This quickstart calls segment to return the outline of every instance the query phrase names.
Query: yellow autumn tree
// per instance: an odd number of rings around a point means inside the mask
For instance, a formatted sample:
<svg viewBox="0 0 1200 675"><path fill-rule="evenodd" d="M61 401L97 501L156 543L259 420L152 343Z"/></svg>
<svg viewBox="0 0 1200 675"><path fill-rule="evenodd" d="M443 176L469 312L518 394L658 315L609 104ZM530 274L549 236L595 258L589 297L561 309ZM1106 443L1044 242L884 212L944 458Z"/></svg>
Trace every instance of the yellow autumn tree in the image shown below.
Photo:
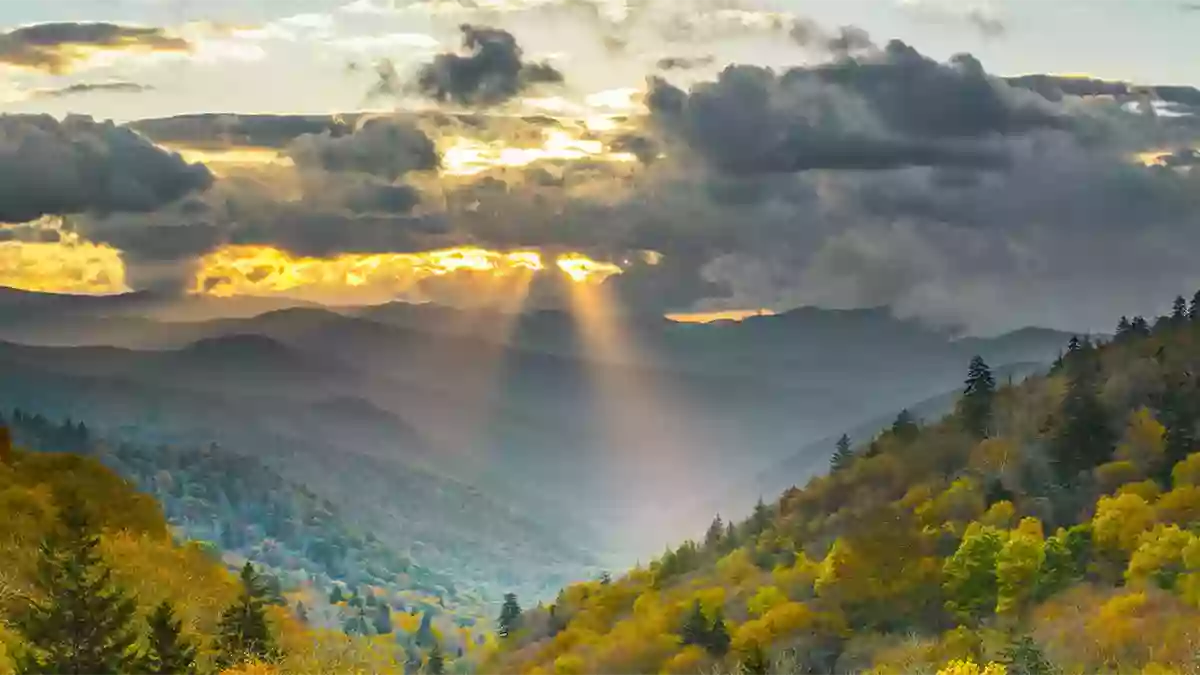
<svg viewBox="0 0 1200 675"><path fill-rule="evenodd" d="M996 564L997 594L996 612L1003 615L1011 615L1023 609L1031 598L1040 570L1045 559L1045 540L1041 522L1035 518L1027 517L1022 520L1017 528L1011 531L997 557Z"/></svg>
<svg viewBox="0 0 1200 675"><path fill-rule="evenodd" d="M1142 496L1126 493L1113 497L1102 497L1098 500L1095 515L1092 521L1094 540L1100 548L1113 552L1131 554L1138 546L1141 535L1155 525L1156 515L1153 507Z"/></svg>
<svg viewBox="0 0 1200 675"><path fill-rule="evenodd" d="M1138 468L1144 475L1162 463L1165 453L1165 427L1157 420L1149 409L1143 406L1132 412L1128 418L1123 436L1115 452L1116 459L1129 462Z"/></svg>

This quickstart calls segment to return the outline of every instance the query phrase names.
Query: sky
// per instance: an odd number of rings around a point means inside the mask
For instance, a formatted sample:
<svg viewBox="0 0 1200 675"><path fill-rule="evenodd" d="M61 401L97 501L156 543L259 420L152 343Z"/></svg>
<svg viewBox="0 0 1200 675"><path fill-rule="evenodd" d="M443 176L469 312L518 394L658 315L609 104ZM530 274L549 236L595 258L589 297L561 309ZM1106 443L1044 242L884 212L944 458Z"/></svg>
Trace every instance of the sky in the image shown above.
<svg viewBox="0 0 1200 675"><path fill-rule="evenodd" d="M173 293L282 294L332 303L414 300L489 302L478 277L517 279L523 302L562 304L565 282L604 285L620 308L655 313L782 311L796 306L855 307L888 305L897 313L986 334L1033 324L1079 330L1105 330L1118 314L1151 313L1199 287L1196 155L1200 101L1200 5L1168 0L283 0L13 0L0 6L0 223L0 283L36 290L92 292L150 289Z"/></svg>

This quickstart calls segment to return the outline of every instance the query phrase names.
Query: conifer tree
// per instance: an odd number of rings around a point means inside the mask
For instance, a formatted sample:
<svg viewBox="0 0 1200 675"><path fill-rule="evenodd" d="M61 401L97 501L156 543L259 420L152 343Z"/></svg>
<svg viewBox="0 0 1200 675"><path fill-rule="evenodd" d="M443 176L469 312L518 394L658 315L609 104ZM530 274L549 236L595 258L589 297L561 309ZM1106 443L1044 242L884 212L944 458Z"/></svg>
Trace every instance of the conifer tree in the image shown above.
<svg viewBox="0 0 1200 675"><path fill-rule="evenodd" d="M751 535L757 535L765 531L770 522L770 513L763 501L762 497L760 496L754 508L749 522Z"/></svg>
<svg viewBox="0 0 1200 675"><path fill-rule="evenodd" d="M723 618L722 610L718 609L712 625L709 630L708 641L706 647L710 653L715 656L722 657L728 652L731 642L731 638Z"/></svg>
<svg viewBox="0 0 1200 675"><path fill-rule="evenodd" d="M919 427L913 415L906 409L902 409L898 414L892 425L891 431L894 437L905 443L910 442L916 438L919 432Z"/></svg>
<svg viewBox="0 0 1200 675"><path fill-rule="evenodd" d="M93 532L90 520L77 496L65 493L60 499L59 526L39 546L35 580L35 595L26 606L19 609L10 621L11 627L24 643L14 658L14 672L19 675L38 673L62 675L93 675L97 673L128 673L136 670L138 658L135 648L136 636L133 626L136 604L113 580L111 571L97 550L101 539Z"/></svg>
<svg viewBox="0 0 1200 675"><path fill-rule="evenodd" d="M238 599L222 613L218 627L218 666L222 668L251 661L273 661L280 656L266 616L266 588L251 563L247 562L242 569L240 579L242 587Z"/></svg>
<svg viewBox="0 0 1200 675"><path fill-rule="evenodd" d="M517 631L519 627L522 611L514 593L508 593L504 595L504 599L500 614L497 623L498 628L497 635L502 638L507 638Z"/></svg>
<svg viewBox="0 0 1200 675"><path fill-rule="evenodd" d="M716 550L720 545L725 534L725 526L719 514L717 514L706 532L704 544L705 548L709 550Z"/></svg>
<svg viewBox="0 0 1200 675"><path fill-rule="evenodd" d="M682 645L694 645L706 648L709 628L707 617L704 615L702 606L698 598L685 617L680 629L680 637Z"/></svg>
<svg viewBox="0 0 1200 675"><path fill-rule="evenodd" d="M1200 321L1200 289L1193 296L1190 304L1188 316L1191 321L1195 322Z"/></svg>
<svg viewBox="0 0 1200 675"><path fill-rule="evenodd" d="M1111 459L1116 441L1115 435L1110 426L1107 413L1098 395L1098 383L1100 372L1094 349L1085 349L1081 346L1067 364L1067 392L1061 407L1061 419L1056 433L1051 441L1050 459L1060 481L1068 484L1081 471L1090 469Z"/></svg>
<svg viewBox="0 0 1200 675"><path fill-rule="evenodd" d="M851 442L847 434L842 434L836 444L835 451L831 459L831 470L838 471L847 467L853 458L853 452L851 446Z"/></svg>
<svg viewBox="0 0 1200 675"><path fill-rule="evenodd" d="M1188 319L1188 304L1182 296L1177 296L1173 302L1172 311L1170 318L1172 323L1176 325L1181 325Z"/></svg>
<svg viewBox="0 0 1200 675"><path fill-rule="evenodd" d="M1131 322L1131 331L1134 335L1143 336L1149 335L1150 331L1148 323L1144 317L1140 316L1135 316Z"/></svg>
<svg viewBox="0 0 1200 675"><path fill-rule="evenodd" d="M176 618L173 606L167 601L162 601L147 619L149 648L143 660L143 672L152 675L195 675L198 671L196 662L197 648L182 636L182 622Z"/></svg>
<svg viewBox="0 0 1200 675"><path fill-rule="evenodd" d="M1131 324L1128 318L1124 315L1119 318L1115 334L1116 340L1121 340L1128 337L1131 330Z"/></svg>
<svg viewBox="0 0 1200 675"><path fill-rule="evenodd" d="M986 438L991 428L992 409L995 392L995 381L989 366L981 356L976 355L971 359L963 392L959 402L959 413L964 430L979 438ZM1073 343L1078 344L1073 337Z"/></svg>

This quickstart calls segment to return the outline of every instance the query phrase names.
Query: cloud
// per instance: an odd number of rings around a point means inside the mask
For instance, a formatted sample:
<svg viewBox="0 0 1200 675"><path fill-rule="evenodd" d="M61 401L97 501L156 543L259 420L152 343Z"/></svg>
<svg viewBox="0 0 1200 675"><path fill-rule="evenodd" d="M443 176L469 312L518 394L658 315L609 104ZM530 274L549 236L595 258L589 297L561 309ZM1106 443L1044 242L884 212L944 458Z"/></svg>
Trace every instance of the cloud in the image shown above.
<svg viewBox="0 0 1200 675"><path fill-rule="evenodd" d="M284 148L297 138L307 134L327 134L334 137L352 133L354 116L306 115L281 115L225 114L215 113L186 115L134 121L126 126L160 144L183 145L201 148L213 148L245 146L267 148Z"/></svg>
<svg viewBox="0 0 1200 675"><path fill-rule="evenodd" d="M564 80L562 73L547 63L529 63L523 60L522 51L513 35L501 29L465 24L461 26L464 49L468 50L468 54L446 53L440 54L419 69L415 84L420 93L439 102L473 106L490 106L508 101L535 85L544 84L560 84Z"/></svg>
<svg viewBox="0 0 1200 675"><path fill-rule="evenodd" d="M715 57L708 55L695 57L677 56L660 58L656 63L657 69L665 71L678 70L688 70L698 68L706 67L714 63Z"/></svg>
<svg viewBox="0 0 1200 675"><path fill-rule="evenodd" d="M697 84L688 93L658 78L651 78L647 101L657 128L669 139L677 139L719 169L732 173L769 173L824 169L886 169L907 166L958 166L1000 168L1008 163L1001 137L1040 128L1062 128L1068 121L1042 100L1011 95L1007 87L989 78L975 58L961 54L945 64L934 62L902 42L893 40L880 55L858 59L844 58L823 66L793 68L779 75L769 69L752 66L728 66L715 81Z"/></svg>
<svg viewBox="0 0 1200 675"><path fill-rule="evenodd" d="M61 88L40 90L33 95L37 98L57 98L98 92L121 93L137 93L152 90L152 86L125 81L115 81L111 82L85 82L72 84Z"/></svg>
<svg viewBox="0 0 1200 675"><path fill-rule="evenodd" d="M297 138L288 146L287 151L297 166L304 168L318 168L328 172L356 172L374 175L393 181L410 171L437 169L440 160L433 142L428 136L409 121L392 118L366 119L352 134L335 136L329 133L304 135Z"/></svg>
<svg viewBox="0 0 1200 675"><path fill-rule="evenodd" d="M212 175L204 166L185 162L178 155L162 150L130 130L84 116L68 116L61 122L47 115L3 115L0 119L0 204L0 221L17 222L31 220L47 214L68 214L89 211L152 211L186 195L206 189L212 183Z"/></svg>
<svg viewBox="0 0 1200 675"><path fill-rule="evenodd" d="M19 28L0 34L0 63L18 67L39 70L54 74L69 72L97 52L129 51L156 52L188 52L192 48L188 40L166 33L162 28L132 26L107 23L58 22L37 24Z"/></svg>

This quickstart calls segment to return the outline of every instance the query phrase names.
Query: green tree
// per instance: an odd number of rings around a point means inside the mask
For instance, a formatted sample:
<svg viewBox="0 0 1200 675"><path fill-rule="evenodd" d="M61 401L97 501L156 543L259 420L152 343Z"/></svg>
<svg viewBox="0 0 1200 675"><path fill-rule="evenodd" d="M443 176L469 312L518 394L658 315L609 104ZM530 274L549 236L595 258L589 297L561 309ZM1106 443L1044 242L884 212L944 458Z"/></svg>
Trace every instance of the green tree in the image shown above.
<svg viewBox="0 0 1200 675"><path fill-rule="evenodd" d="M1061 406L1060 421L1050 444L1050 460L1060 481L1066 484L1072 483L1079 472L1093 468L1110 460L1115 448L1116 436L1109 423L1109 416L1098 396L1100 369L1093 348L1082 344L1074 353L1068 352L1066 372L1068 378L1067 391Z"/></svg>
<svg viewBox="0 0 1200 675"><path fill-rule="evenodd" d="M1005 666L1007 675L1057 675L1058 669L1049 661L1033 639L1028 636L1021 636L1003 651L1001 663Z"/></svg>
<svg viewBox="0 0 1200 675"><path fill-rule="evenodd" d="M498 629L497 633L500 638L508 638L519 629L522 613L521 607L518 603L516 594L512 593L505 594L500 614L497 623Z"/></svg>
<svg viewBox="0 0 1200 675"><path fill-rule="evenodd" d="M1186 322L1188 315L1188 306L1186 301L1182 296L1178 296L1173 300L1172 311L1170 316L1171 322L1175 325L1181 325Z"/></svg>
<svg viewBox="0 0 1200 675"><path fill-rule="evenodd" d="M1164 484L1169 484L1170 473L1175 464L1196 450L1197 440L1196 427L1200 417L1200 396L1195 383L1185 375L1175 375L1166 377L1163 390L1158 398L1158 417L1165 428L1164 460L1160 469L1161 479Z"/></svg>
<svg viewBox="0 0 1200 675"><path fill-rule="evenodd" d="M728 653L731 642L731 638L729 634L724 620L722 611L718 608L711 627L708 632L707 644L705 646L709 653L718 657L722 657Z"/></svg>
<svg viewBox="0 0 1200 675"><path fill-rule="evenodd" d="M854 457L850 439L847 434L842 434L836 444L835 451L831 459L831 467L833 471L838 471L847 467Z"/></svg>
<svg viewBox="0 0 1200 675"><path fill-rule="evenodd" d="M182 622L176 618L173 606L169 601L164 601L158 605L147 619L149 647L144 657L142 669L144 673L155 675L195 675L198 671L196 662L197 652L196 646L182 636Z"/></svg>
<svg viewBox="0 0 1200 675"><path fill-rule="evenodd" d="M770 522L770 512L760 496L755 506L749 521L749 530L752 535L757 535L765 531Z"/></svg>
<svg viewBox="0 0 1200 675"><path fill-rule="evenodd" d="M24 643L14 658L14 672L20 675L27 673L90 675L98 673L126 673L134 671L139 657L135 649L136 635L133 625L136 603L112 580L112 573L98 552L99 538L93 531L90 520L77 496L65 493L60 499L59 526L39 545L33 598L12 617L10 625Z"/></svg>
<svg viewBox="0 0 1200 675"><path fill-rule="evenodd" d="M902 442L908 443L916 439L919 433L919 425L908 409L902 409L898 414L893 423L891 429L892 435Z"/></svg>
<svg viewBox="0 0 1200 675"><path fill-rule="evenodd" d="M280 656L266 616L266 589L259 575L248 561L240 573L241 589L238 599L222 613L218 626L218 650L217 665L222 668L255 660L274 661Z"/></svg>
<svg viewBox="0 0 1200 675"><path fill-rule="evenodd" d="M996 607L998 596L997 559L1005 543L1004 533L994 527L972 525L965 534L957 550L945 563L943 567L947 609L964 621L977 621L990 614Z"/></svg>
<svg viewBox="0 0 1200 675"><path fill-rule="evenodd" d="M725 534L725 526L719 514L717 514L706 532L704 544L705 548L711 550L717 550L719 547Z"/></svg>
<svg viewBox="0 0 1200 675"><path fill-rule="evenodd" d="M1193 295L1189 309L1189 319L1194 322L1200 321L1200 289Z"/></svg>
<svg viewBox="0 0 1200 675"><path fill-rule="evenodd" d="M978 438L985 438L989 434L991 426L992 410L996 384L990 368L981 356L976 355L971 359L963 392L958 404L958 412L964 429Z"/></svg>
<svg viewBox="0 0 1200 675"><path fill-rule="evenodd" d="M708 620L704 613L700 600L696 599L691 608L685 616L680 631L680 640L683 645L694 645L706 648L709 625Z"/></svg>

